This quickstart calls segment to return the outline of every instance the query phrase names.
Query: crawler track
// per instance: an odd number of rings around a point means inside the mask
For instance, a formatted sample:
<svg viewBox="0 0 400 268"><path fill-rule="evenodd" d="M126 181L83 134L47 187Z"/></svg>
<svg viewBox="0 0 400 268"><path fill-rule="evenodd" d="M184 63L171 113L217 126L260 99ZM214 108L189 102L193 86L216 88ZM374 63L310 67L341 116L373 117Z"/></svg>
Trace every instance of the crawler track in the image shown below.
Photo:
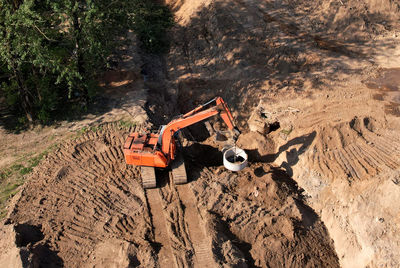
<svg viewBox="0 0 400 268"><path fill-rule="evenodd" d="M29 252L45 266L54 259L68 267L97 266L103 267L132 265L150 267L218 267L225 263L234 266L247 262L254 263L258 256L252 257L248 248L235 240L244 239L239 231L244 225L251 234L252 226L258 218L249 217L252 221L247 220L253 209L253 205L244 205L243 201L237 202L232 199L238 193L221 190L220 182L226 177L210 171L206 174L196 167L199 177L189 184L175 185L169 177L172 172L167 170L157 170L159 188L143 190L139 169L125 164L121 147L130 130L120 130L117 124L105 124L98 132L88 132L75 140L65 143L40 164L31 175L14 206L7 223L26 227L17 229L35 230L38 234L34 237L22 231L17 231L23 242L31 245ZM218 215L234 219L244 219L232 227L222 222ZM232 209L242 216L228 214ZM216 216L210 216L208 209L212 209ZM303 252L296 257L301 261ZM237 186L226 181L225 185ZM247 175L243 175L242 180L247 180ZM38 251L45 246L46 251ZM110 252L119 253L111 256Z"/></svg>
<svg viewBox="0 0 400 268"><path fill-rule="evenodd" d="M149 206L154 236L154 242L160 246L158 254L158 262L161 267L171 267L171 265L178 267L186 267L190 266L199 267L217 267L211 249L212 238L206 232L205 228L206 224L201 217L197 207L197 203L192 191L187 184L175 186L173 182L173 174L182 175L175 170L175 172L170 171L168 176L167 172L160 172L159 177L159 181L164 181L170 177L166 184L156 189L150 189L146 190L147 201ZM186 171L184 175L186 179Z"/></svg>

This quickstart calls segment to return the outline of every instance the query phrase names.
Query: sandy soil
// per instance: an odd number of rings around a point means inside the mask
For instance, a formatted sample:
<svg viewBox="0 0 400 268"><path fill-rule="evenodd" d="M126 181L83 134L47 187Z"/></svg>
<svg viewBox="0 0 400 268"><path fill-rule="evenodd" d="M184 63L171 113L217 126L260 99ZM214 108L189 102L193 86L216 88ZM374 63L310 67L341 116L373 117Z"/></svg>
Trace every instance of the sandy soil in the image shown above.
<svg viewBox="0 0 400 268"><path fill-rule="evenodd" d="M108 94L118 96L116 115L128 109L130 116L144 115L135 128L141 130L167 123L174 115L185 112L219 94L228 102L243 133L237 144L249 153L250 166L239 173L227 172L222 165L221 144L200 125L187 129L184 151L190 183L176 187L169 179L170 170L157 170L159 188L143 191L138 169L124 164L121 148L124 138L131 131L117 123L104 123L95 132L89 131L76 140L65 142L36 168L10 206L10 212L1 229L0 260L7 260L10 265L32 264L37 266L112 267L138 266L153 267L394 267L400 266L400 238L397 231L400 226L400 206L396 202L400 197L400 87L400 33L398 29L399 5L390 0L295 1L211 0L183 1L167 0L176 15L177 24L171 32L173 41L170 53L164 57L143 54L135 48L127 49L150 72L150 80L143 84L136 66L121 64L121 70L107 75L104 83L109 86ZM218 120L211 120L212 128L225 130ZM91 122L103 123L104 118L114 118L96 115Z"/></svg>
<svg viewBox="0 0 400 268"><path fill-rule="evenodd" d="M242 147L248 149L253 161L272 162L281 167L296 180L304 191L308 201L324 221L333 240L342 266L347 267L395 267L399 265L399 237L395 230L399 227L400 208L392 203L400 197L398 185L399 167L399 65L400 42L398 27L399 5L391 1L264 1L260 2L239 0L235 1L216 1L197 5L197 11L188 22L184 15L180 19L182 27L177 30L176 48L170 55L170 71L177 82L179 95L186 98L182 103L189 103L200 96L206 98L214 94L220 94L234 105L235 114L244 127L261 132L258 136L250 135L243 139ZM277 122L281 125L279 129L266 135L268 126Z"/></svg>
<svg viewBox="0 0 400 268"><path fill-rule="evenodd" d="M18 196L6 222L5 234L15 237L14 246L8 249L10 261L18 261L43 266L51 264L73 267L89 266L94 267L139 265L149 267L158 265L163 266L174 264L178 266L214 267L218 265L241 265L272 266L281 265L338 267L338 260L325 227L313 210L306 205L295 182L280 169L264 164L257 164L238 174L225 171L220 165L205 167L196 160L205 157L196 153L208 154L210 146L206 144L204 149L188 147L188 166L193 183L176 187L170 184L167 171L158 171L161 188L143 191L138 169L125 164L121 147L124 137L133 129L123 130L116 124L104 124L101 131L87 133L77 140L65 143L38 166ZM14 252L19 250L27 253L19 256Z"/></svg>

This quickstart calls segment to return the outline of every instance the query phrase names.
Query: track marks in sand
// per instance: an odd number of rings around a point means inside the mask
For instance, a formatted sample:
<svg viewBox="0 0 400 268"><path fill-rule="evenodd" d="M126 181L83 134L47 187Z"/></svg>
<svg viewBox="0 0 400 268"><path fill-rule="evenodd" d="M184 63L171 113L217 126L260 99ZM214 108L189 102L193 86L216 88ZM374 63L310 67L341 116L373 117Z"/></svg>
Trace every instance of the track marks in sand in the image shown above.
<svg viewBox="0 0 400 268"><path fill-rule="evenodd" d="M90 266L92 253L101 245L111 239L128 243L130 249L141 253L131 258L144 265L154 266L157 259L159 267L193 267L214 267L210 241L204 230L204 223L197 213L196 203L190 188L184 188L182 194L171 182L157 189L143 191L138 169L125 164L122 148L125 138L132 130L121 130L117 124L105 124L96 132L87 132L77 139L66 142L50 155L33 171L10 216L10 222L16 224L28 222L32 225L41 226L44 238L68 267L80 267L86 264ZM168 177L168 171L160 171L158 175Z"/></svg>
<svg viewBox="0 0 400 268"><path fill-rule="evenodd" d="M160 246L158 253L158 264L162 267L169 267L172 265L176 267L216 267L211 247L211 238L206 231L206 223L201 217L197 208L197 203L192 191L187 184L175 186L170 179L169 182L159 188L146 190L147 200L150 212L153 229L154 242ZM159 172L158 177L159 181L168 177L167 172Z"/></svg>
<svg viewBox="0 0 400 268"><path fill-rule="evenodd" d="M188 225L189 233L195 253L194 264L195 267L216 267L211 248L211 237L208 236L205 229L205 223L202 218L200 214L196 204L196 200L192 191L189 187L189 185L181 185L177 186L180 197L185 208L185 221Z"/></svg>
<svg viewBox="0 0 400 268"><path fill-rule="evenodd" d="M166 228L169 236L171 247L176 263L177 267L188 267L193 266L193 259L194 251L189 233L188 227L184 217L185 213L182 203L176 188L171 182L160 188L160 194L163 204L163 211L166 222ZM162 181L164 175L164 180L169 178L169 174L164 171L158 175L158 179Z"/></svg>
<svg viewBox="0 0 400 268"><path fill-rule="evenodd" d="M162 267L166 267L174 265L178 267L174 256L172 253L171 244L168 232L166 226L166 221L163 210L163 205L161 197L159 191L161 191L158 188L154 189L147 189L146 192L151 218L151 222L153 227L154 242L159 243L160 247L158 254L158 264Z"/></svg>
<svg viewBox="0 0 400 268"><path fill-rule="evenodd" d="M385 170L393 170L400 167L400 136L398 132L393 130L385 130L379 131L380 127L371 127L372 118L368 118L360 119L356 117L348 123L342 123L336 126L332 132L332 128L324 127L319 128L318 135L311 150L306 153L307 161L313 169L333 180L339 178L346 178L350 181L355 180L361 180L370 178Z"/></svg>
<svg viewBox="0 0 400 268"><path fill-rule="evenodd" d="M151 254L152 250L146 239L151 231L148 212L145 208L146 201L137 170L125 164L121 145L128 131L120 129L117 124L105 124L100 131L85 133L76 140L67 142L50 155L33 171L10 216L10 221L15 223L30 222L37 226L41 225L45 238L62 259L67 267L78 267L85 263L91 263L89 257L98 244L111 238L129 242L131 247L144 249L141 258L152 258L145 254Z"/></svg>

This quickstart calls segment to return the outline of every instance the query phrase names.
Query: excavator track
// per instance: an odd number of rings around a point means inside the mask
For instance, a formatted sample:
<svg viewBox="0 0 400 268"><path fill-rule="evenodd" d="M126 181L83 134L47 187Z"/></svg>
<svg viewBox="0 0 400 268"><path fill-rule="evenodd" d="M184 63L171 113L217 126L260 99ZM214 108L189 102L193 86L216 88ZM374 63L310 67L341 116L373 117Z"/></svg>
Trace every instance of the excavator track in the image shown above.
<svg viewBox="0 0 400 268"><path fill-rule="evenodd" d="M182 154L178 154L177 158L174 161L171 166L172 170L172 177L174 184L178 185L187 183L187 175L184 160Z"/></svg>
<svg viewBox="0 0 400 268"><path fill-rule="evenodd" d="M142 184L144 189L148 189L155 188L156 186L156 178L155 171L154 167L150 167L142 166L141 168Z"/></svg>

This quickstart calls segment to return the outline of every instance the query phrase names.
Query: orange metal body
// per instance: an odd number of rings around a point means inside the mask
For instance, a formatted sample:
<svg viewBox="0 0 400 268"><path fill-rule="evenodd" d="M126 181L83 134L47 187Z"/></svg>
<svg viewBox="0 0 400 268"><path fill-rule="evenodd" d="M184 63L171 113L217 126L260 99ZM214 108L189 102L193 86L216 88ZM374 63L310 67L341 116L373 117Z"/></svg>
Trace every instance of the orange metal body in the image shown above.
<svg viewBox="0 0 400 268"><path fill-rule="evenodd" d="M164 168L168 166L169 161L161 151L157 149L157 145L159 134L150 133L148 134L131 133L128 137L124 145L124 152L126 163L129 164L141 166L145 166L160 167Z"/></svg>
<svg viewBox="0 0 400 268"><path fill-rule="evenodd" d="M211 117L219 114L227 125L230 130L234 130L235 128L232 115L228 107L222 98L218 97L203 105L202 105L174 120L164 127L160 133L147 133L145 134L133 133L129 135L124 145L125 163L140 166L146 166L166 168L171 161L175 158L176 146L174 135L179 130ZM207 109L204 108L215 101L216 105Z"/></svg>

